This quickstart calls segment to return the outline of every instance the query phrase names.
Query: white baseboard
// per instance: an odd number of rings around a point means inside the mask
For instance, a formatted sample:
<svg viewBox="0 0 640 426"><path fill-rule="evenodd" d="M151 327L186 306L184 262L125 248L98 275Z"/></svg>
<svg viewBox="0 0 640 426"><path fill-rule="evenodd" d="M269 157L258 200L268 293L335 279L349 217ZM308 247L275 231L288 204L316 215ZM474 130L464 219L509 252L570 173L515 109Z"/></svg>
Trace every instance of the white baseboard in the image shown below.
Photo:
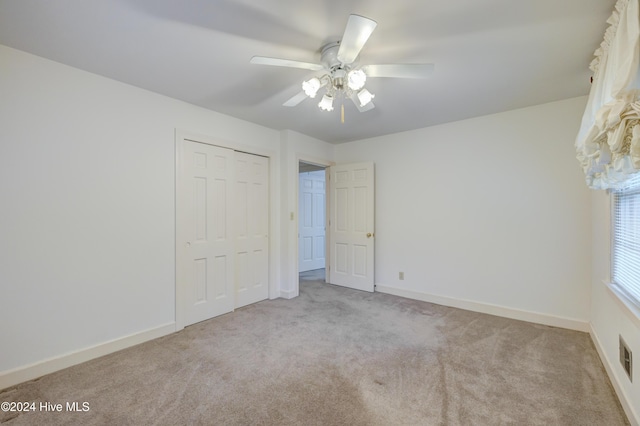
<svg viewBox="0 0 640 426"><path fill-rule="evenodd" d="M624 389L619 382L610 359L607 356L597 335L594 328L590 325L590 334L598 353L612 384L620 402L626 414L628 419L632 426L640 426L640 415L636 413L632 405L629 398L624 391Z"/></svg>
<svg viewBox="0 0 640 426"><path fill-rule="evenodd" d="M25 366L0 372L0 390L58 371L71 366L75 365L157 338L176 332L175 323L172 322L155 328L136 333L63 355Z"/></svg>
<svg viewBox="0 0 640 426"><path fill-rule="evenodd" d="M590 332L589 322L585 321L528 311L521 310L495 305L443 296L435 295L408 290L385 286L376 284L375 291L446 306L514 319L524 321L567 329L585 332Z"/></svg>
<svg viewBox="0 0 640 426"><path fill-rule="evenodd" d="M294 298L298 296L298 291L294 290L287 291L281 290L280 295L280 297L286 299L290 299Z"/></svg>

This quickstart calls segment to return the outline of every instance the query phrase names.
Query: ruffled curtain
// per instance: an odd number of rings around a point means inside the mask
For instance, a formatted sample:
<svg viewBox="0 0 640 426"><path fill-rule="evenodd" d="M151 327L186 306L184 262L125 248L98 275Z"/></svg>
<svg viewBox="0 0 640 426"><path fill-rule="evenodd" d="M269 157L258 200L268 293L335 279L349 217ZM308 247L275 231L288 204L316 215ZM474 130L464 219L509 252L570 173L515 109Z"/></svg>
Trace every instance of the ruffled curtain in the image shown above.
<svg viewBox="0 0 640 426"><path fill-rule="evenodd" d="M589 67L594 73L593 81L587 105L576 141L577 157L585 173L587 185L594 189L605 189L618 187L632 175L640 171L640 77L638 73L640 50L640 23L639 0L618 0L613 13L607 22L611 25L606 31L602 45L595 51L595 58Z"/></svg>

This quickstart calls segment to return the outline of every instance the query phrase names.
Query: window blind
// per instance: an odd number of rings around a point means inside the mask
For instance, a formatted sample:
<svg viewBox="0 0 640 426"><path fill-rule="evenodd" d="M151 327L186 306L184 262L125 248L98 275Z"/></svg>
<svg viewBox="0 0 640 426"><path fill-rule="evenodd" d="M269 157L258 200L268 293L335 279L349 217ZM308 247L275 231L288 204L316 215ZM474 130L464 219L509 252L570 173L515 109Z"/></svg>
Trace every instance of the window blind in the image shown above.
<svg viewBox="0 0 640 426"><path fill-rule="evenodd" d="M613 191L613 227L612 256L612 281L640 308L640 173L632 178L621 188Z"/></svg>

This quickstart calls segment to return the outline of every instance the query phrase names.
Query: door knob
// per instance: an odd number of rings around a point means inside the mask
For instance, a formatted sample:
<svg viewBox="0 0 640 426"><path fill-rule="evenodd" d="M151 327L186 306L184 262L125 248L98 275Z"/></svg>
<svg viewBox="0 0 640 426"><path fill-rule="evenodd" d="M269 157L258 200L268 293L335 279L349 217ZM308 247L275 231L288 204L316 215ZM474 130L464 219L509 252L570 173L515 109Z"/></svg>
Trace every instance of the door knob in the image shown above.
<svg viewBox="0 0 640 426"><path fill-rule="evenodd" d="M372 233L368 233L366 234L367 238L370 238L374 235Z"/></svg>

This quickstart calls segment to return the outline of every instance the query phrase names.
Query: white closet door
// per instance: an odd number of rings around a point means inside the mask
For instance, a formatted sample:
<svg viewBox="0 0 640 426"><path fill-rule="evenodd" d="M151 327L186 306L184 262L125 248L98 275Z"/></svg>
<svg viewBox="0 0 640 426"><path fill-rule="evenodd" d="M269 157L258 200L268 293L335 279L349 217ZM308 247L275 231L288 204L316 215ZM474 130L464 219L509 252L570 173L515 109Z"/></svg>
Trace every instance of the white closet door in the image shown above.
<svg viewBox="0 0 640 426"><path fill-rule="evenodd" d="M182 188L180 194L182 199L178 201L181 211L178 219L182 221L178 238L179 255L183 258L179 261L178 280L184 281L178 288L185 292L181 295L184 302L184 325L188 325L232 311L234 307L234 257L235 241L233 229L233 181L235 160L233 150L185 140L183 147Z"/></svg>
<svg viewBox="0 0 640 426"><path fill-rule="evenodd" d="M323 268L325 267L325 212L326 208L325 197L325 170L318 171L299 173L299 243L298 247L299 257L299 272L303 272Z"/></svg>
<svg viewBox="0 0 640 426"><path fill-rule="evenodd" d="M374 176L374 163L358 163L354 164L337 165L330 167L330 181L329 185L331 193L330 218L330 262L329 279L330 283L365 291L374 291Z"/></svg>
<svg viewBox="0 0 640 426"><path fill-rule="evenodd" d="M269 188L268 184L269 172L269 158L244 153L235 152L235 182L234 186L235 200L234 214L235 226L235 286L236 296L235 307L240 307L260 301L268 298L268 283L269 235L268 231L269 215Z"/></svg>

